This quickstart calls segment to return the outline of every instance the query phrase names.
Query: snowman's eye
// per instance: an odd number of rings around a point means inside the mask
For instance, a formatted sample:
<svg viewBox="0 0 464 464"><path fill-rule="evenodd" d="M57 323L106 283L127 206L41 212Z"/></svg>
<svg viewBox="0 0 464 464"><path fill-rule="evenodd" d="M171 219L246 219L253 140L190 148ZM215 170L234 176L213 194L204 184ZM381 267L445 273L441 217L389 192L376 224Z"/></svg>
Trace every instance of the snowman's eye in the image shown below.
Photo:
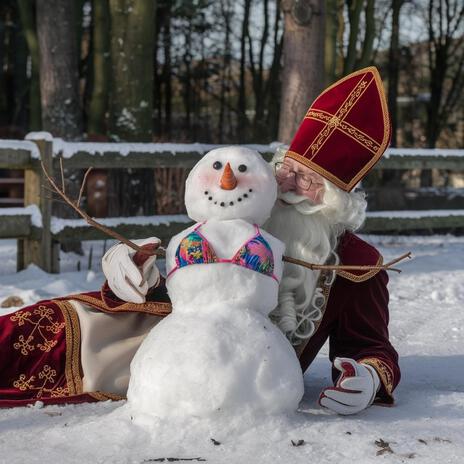
<svg viewBox="0 0 464 464"><path fill-rule="evenodd" d="M245 172L247 170L247 166L243 164L242 164L238 166L238 170L241 172Z"/></svg>
<svg viewBox="0 0 464 464"><path fill-rule="evenodd" d="M222 168L222 163L218 161L216 161L215 163L214 161L213 168L217 170L218 170Z"/></svg>

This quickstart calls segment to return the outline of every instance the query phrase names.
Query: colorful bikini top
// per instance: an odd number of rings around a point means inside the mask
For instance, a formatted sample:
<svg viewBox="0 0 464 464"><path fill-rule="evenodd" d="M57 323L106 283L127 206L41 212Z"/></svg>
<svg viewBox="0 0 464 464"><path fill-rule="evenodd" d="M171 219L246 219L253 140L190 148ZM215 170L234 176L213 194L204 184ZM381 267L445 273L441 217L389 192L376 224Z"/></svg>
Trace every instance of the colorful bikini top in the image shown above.
<svg viewBox="0 0 464 464"><path fill-rule="evenodd" d="M244 243L231 259L224 259L217 256L213 248L208 241L199 230L203 223L200 223L185 237L181 241L177 249L175 256L176 266L169 272L168 277L177 270L188 265L199 264L222 263L229 263L238 265L273 278L278 282L278 280L274 273L274 259L271 247L261 233L259 227L255 224L255 234Z"/></svg>

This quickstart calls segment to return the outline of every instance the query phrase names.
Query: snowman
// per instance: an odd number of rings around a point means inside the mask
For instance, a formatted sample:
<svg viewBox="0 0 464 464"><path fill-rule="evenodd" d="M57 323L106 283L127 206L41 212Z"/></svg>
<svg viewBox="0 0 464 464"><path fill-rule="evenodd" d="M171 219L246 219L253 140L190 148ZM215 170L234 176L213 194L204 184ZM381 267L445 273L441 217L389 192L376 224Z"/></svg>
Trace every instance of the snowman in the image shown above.
<svg viewBox="0 0 464 464"><path fill-rule="evenodd" d="M273 414L295 411L303 395L303 375L293 348L280 330L271 323L267 315L277 306L278 287L282 272L283 243L260 228L269 215L276 199L277 187L271 168L257 152L243 147L226 147L210 151L191 171L186 181L185 202L188 214L196 223L172 238L166 252L167 287L172 303L172 313L153 328L139 348L131 364L131 374L127 397L133 415L148 414L163 418L188 416L201 418L238 414Z"/></svg>

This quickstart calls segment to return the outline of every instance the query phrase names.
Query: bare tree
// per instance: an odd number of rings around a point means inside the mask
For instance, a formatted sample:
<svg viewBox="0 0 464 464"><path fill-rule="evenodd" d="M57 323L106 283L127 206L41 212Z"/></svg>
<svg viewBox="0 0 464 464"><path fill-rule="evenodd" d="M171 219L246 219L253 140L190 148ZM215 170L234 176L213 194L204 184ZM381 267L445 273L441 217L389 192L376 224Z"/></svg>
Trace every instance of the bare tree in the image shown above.
<svg viewBox="0 0 464 464"><path fill-rule="evenodd" d="M153 78L155 3L151 0L109 0L111 20L111 46L112 80L110 96L110 134L119 140L147 142L152 141L153 131ZM111 172L109 176L109 189L110 193L108 207L110 215L123 215L152 214L154 210L154 192L153 171L135 169L130 172L115 173ZM118 192L127 192L121 196Z"/></svg>
<svg viewBox="0 0 464 464"><path fill-rule="evenodd" d="M92 30L92 89L88 111L88 123L87 130L89 134L106 134L105 115L108 109L109 84L110 80L110 21L108 0L93 0L92 5L92 17L93 21Z"/></svg>
<svg viewBox="0 0 464 464"><path fill-rule="evenodd" d="M36 3L37 25L37 31L39 47L40 88L42 108L42 127L54 135L69 139L75 139L81 136L82 115L78 89L78 48L75 24L75 0L41 0Z"/></svg>
<svg viewBox="0 0 464 464"><path fill-rule="evenodd" d="M434 148L442 131L447 124L463 93L464 81L464 5L461 0L429 0L427 13L429 86L430 98L427 104L426 139L428 147ZM421 186L432 186L432 170L423 170L421 174Z"/></svg>
<svg viewBox="0 0 464 464"><path fill-rule="evenodd" d="M151 141L153 130L152 118L153 106L153 60L154 38L153 29L155 21L155 3L151 0L110 0L111 28L111 42L112 84L110 98L110 131L120 139L125 140Z"/></svg>
<svg viewBox="0 0 464 464"><path fill-rule="evenodd" d="M254 137L259 140L262 132L262 127L264 124L264 116L266 97L265 91L266 92L264 72L264 54L269 35L269 0L262 0L263 12L263 27L261 36L259 40L258 55L256 62L255 61L253 41L248 28L248 37L249 55L250 69L252 77L252 83L254 95L255 109L254 113L253 128Z"/></svg>
<svg viewBox="0 0 464 464"><path fill-rule="evenodd" d="M232 54L231 49L231 20L233 13L232 6L230 0L221 0L221 12L225 31L224 31L223 54L221 66L221 81L219 103L218 135L220 144L224 142L225 128L226 98L227 94L230 90L230 83L228 80L230 70ZM244 100L240 100L240 104L243 104ZM240 82L242 85L242 80Z"/></svg>
<svg viewBox="0 0 464 464"><path fill-rule="evenodd" d="M283 34L281 30L282 16L280 6L280 0L275 0L275 12L273 30L273 57L271 66L269 71L269 75L267 80L265 94L267 98L267 111L266 126L268 129L268 134L273 141L277 138L280 107L280 100L281 88L280 81L282 49L283 49Z"/></svg>
<svg viewBox="0 0 464 464"><path fill-rule="evenodd" d="M300 123L308 107L321 90L324 84L324 33L325 29L324 2L320 0L285 0L281 3L284 14L284 33L281 107L278 139L283 142L290 142Z"/></svg>
<svg viewBox="0 0 464 464"><path fill-rule="evenodd" d="M237 134L239 140L244 140L246 136L246 131L248 124L248 119L246 115L246 45L247 41L251 6L252 0L244 0L244 10L241 30L240 45L240 68L239 83L238 106L238 121Z"/></svg>
<svg viewBox="0 0 464 464"><path fill-rule="evenodd" d="M327 0L326 5L325 65L326 84L330 84L342 76L371 64L374 58L374 40L379 37L385 18L379 18L379 11L383 2L371 0Z"/></svg>
<svg viewBox="0 0 464 464"><path fill-rule="evenodd" d="M455 108L463 92L464 82L464 4L459 0L450 1L438 0L429 0L427 17L428 25L428 64L430 76L429 86L430 94L430 99L427 105L427 117L426 134L428 146L434 148L441 132L446 125L450 115Z"/></svg>
<svg viewBox="0 0 464 464"><path fill-rule="evenodd" d="M404 0L392 0L391 5L391 32L390 45L388 59L388 105L392 123L392 133L391 146L396 147L397 145L397 102L399 75L400 59L399 36L399 28L400 12L401 8L404 3Z"/></svg>
<svg viewBox="0 0 464 464"><path fill-rule="evenodd" d="M29 95L29 108L30 106L29 122L31 130L39 130L41 127L41 112L40 91L39 68L39 48L36 30L34 4L32 0L18 0L18 4L23 30L27 43L31 60L31 73Z"/></svg>

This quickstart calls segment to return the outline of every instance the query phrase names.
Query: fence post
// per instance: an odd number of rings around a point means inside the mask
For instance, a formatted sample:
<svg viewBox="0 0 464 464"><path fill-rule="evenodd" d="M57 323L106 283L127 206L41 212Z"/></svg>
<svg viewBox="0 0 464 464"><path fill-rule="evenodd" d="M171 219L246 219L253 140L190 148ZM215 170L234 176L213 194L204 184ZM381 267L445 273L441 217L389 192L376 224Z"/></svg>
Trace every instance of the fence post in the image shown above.
<svg viewBox="0 0 464 464"><path fill-rule="evenodd" d="M37 205L41 211L42 219L42 227L40 240L34 239L24 239L18 247L18 268L24 268L33 263L40 267L47 272L55 273L59 272L59 245L53 241L51 231L51 224L52 206L51 193L47 190L48 184L40 166L36 164L25 170L24 180L24 202L25 206L33 204ZM53 143L49 134L44 134L43 139L31 139L38 146L42 160L48 172L53 174Z"/></svg>

